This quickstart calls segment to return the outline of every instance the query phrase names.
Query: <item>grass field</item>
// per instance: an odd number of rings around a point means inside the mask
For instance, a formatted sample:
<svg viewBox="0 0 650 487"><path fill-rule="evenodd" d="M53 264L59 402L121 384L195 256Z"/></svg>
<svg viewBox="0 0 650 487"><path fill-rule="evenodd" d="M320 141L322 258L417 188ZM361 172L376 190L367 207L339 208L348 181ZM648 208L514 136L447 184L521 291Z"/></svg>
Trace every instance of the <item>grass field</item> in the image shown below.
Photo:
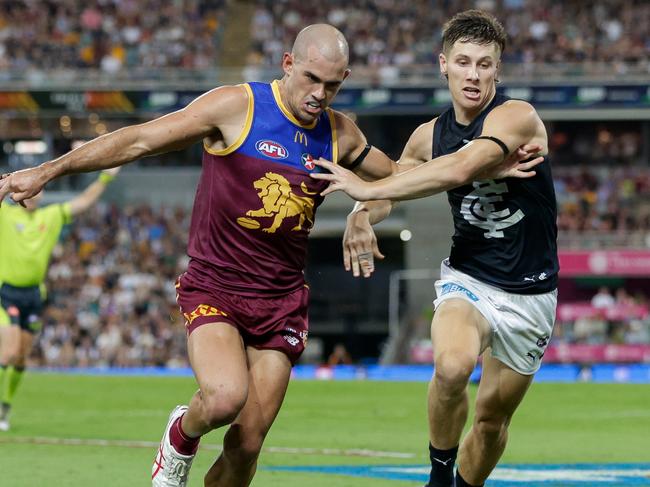
<svg viewBox="0 0 650 487"><path fill-rule="evenodd" d="M27 376L16 400L11 432L0 434L0 483L3 487L64 486L150 486L150 465L169 412L176 404L187 400L196 388L192 378L103 377L31 373ZM285 404L269 436L253 486L276 487L308 486L313 487L399 487L421 485L413 482L267 470L274 466L399 464L425 465L427 444L425 402L426 383L333 382L295 381L291 384ZM541 384L534 384L512 424L509 444L502 463L650 463L650 388L646 385L584 384ZM216 455L222 432L215 432L205 438L192 470L190 486L200 486L202 477ZM359 457L344 450L363 449L379 452L376 457ZM62 444L64 439L101 440L106 442L87 441L76 444ZM297 450L282 452L283 447Z"/></svg>

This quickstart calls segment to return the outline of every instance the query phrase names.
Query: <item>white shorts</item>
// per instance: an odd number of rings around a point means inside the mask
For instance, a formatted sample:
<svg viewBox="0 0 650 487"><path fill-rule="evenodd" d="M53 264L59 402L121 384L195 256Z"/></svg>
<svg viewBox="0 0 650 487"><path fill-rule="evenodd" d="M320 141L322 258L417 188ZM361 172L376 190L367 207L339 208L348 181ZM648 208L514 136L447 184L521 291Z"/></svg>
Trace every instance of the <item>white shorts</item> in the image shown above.
<svg viewBox="0 0 650 487"><path fill-rule="evenodd" d="M557 301L557 290L537 295L524 295L509 293L493 286L484 283L451 267L446 259L441 265L441 277L435 284L437 298L434 302L434 310L448 299L464 299L477 308L486 319L493 331L489 342L492 356L521 374L532 375L539 369L547 345L550 339L555 321Z"/></svg>

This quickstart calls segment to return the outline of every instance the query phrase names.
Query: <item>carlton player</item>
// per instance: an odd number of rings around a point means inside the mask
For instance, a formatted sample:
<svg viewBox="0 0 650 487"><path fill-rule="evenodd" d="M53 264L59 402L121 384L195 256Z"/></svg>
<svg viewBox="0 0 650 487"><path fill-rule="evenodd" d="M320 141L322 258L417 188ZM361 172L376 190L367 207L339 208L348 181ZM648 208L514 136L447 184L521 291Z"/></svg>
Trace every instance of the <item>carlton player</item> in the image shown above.
<svg viewBox="0 0 650 487"><path fill-rule="evenodd" d="M428 487L482 486L505 449L510 421L540 365L554 325L557 295L556 201L548 158L524 179L484 178L484 170L498 164L518 146L530 144L540 147L542 155L547 153L547 134L542 122L531 104L496 94L497 73L506 38L502 25L488 13L472 10L455 15L443 28L443 52L439 55L441 72L448 80L453 107L414 131L399 162L418 167L378 182L364 182L344 169L325 162L317 162L334 174L314 174L315 179L332 181L326 193L341 189L357 200L407 200L447 191L455 228L450 256L442 263L440 280L436 282L435 313L431 328L435 368L428 395L431 471ZM348 220L346 247L354 240L359 252L369 251L375 243L366 236L372 233L369 226L388 214L386 202L359 205ZM468 413L467 384L481 354L483 367L472 428L458 448ZM455 481L452 472L458 453L459 458Z"/></svg>
<svg viewBox="0 0 650 487"><path fill-rule="evenodd" d="M205 486L247 486L252 481L262 443L283 401L292 366L303 351L307 337L307 311L308 291L303 278L307 238L327 183L310 178L310 173L320 171L314 161L323 157L351 169L365 179L378 179L396 172L396 164L369 144L352 120L328 108L348 74L348 45L340 32L331 26L321 24L308 27L298 34L291 53L283 54L283 79L269 84L254 83L218 88L203 95L183 109L144 124L128 127L98 138L65 155L33 169L16 172L0 180L0 201L10 193L17 202L37 192L46 182L61 175L120 165L144 156L177 149L204 139L203 170L195 201L189 239L190 267L177 281L178 301L186 320L189 359L200 388L187 406L179 406L172 412L152 467L153 486L184 486L201 436L218 427L231 424L224 438L223 452L205 476ZM518 165L519 154L499 169L519 177L526 164Z"/></svg>

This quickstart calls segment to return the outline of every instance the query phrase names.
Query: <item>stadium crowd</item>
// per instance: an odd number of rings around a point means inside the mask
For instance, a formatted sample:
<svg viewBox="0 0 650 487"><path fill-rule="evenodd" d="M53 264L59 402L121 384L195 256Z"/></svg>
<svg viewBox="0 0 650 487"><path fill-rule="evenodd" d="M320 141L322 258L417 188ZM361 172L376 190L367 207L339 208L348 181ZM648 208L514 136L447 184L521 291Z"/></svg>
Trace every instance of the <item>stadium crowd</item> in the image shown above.
<svg viewBox="0 0 650 487"><path fill-rule="evenodd" d="M185 210L169 208L156 211L147 206L119 208L107 205L100 205L70 226L54 253L48 276L49 303L44 316L44 329L32 356L34 364L49 366L161 366L174 367L187 365L185 349L185 331L175 299L175 279L187 265L185 254L189 215Z"/></svg>
<svg viewBox="0 0 650 487"><path fill-rule="evenodd" d="M650 240L650 170L640 167L614 168L602 166L595 167L575 166L554 169L556 193L559 208L558 227L561 232L571 232L575 233L588 232L603 234L627 234L631 232L647 233Z"/></svg>
<svg viewBox="0 0 650 487"><path fill-rule="evenodd" d="M613 293L608 287L602 287L592 297L590 301L585 303L568 303L560 306L556 328L554 330L554 344L564 343L597 345L612 344L650 344L650 317L649 308L650 302L643 292L629 292L623 287L617 288Z"/></svg>
<svg viewBox="0 0 650 487"><path fill-rule="evenodd" d="M448 0L444 1L418 0L407 2L396 0L333 0L326 2L315 0L259 0L251 25L252 46L249 63L277 66L286 47L301 27L310 23L326 21L338 27L348 38L351 48L351 64L356 65L379 66L437 65L437 54L441 51L440 34L444 21L456 12L471 8L478 8L490 11L503 21L509 36L509 45L503 56L506 65L520 64L525 72L530 72L541 63L581 63L580 70L590 71L590 63L608 63L608 70L621 74L632 68L646 72L650 71L650 31L643 26L650 25L650 4L642 0L578 1L558 2L551 0Z"/></svg>
<svg viewBox="0 0 650 487"><path fill-rule="evenodd" d="M218 54L218 41L225 12L225 0L186 0L179 2L160 0L97 0L86 2L78 1L30 0L7 0L0 2L0 70L44 70L64 68L99 68L110 73L135 67L152 68L178 67L191 68L214 67Z"/></svg>
<svg viewBox="0 0 650 487"><path fill-rule="evenodd" d="M342 30L350 42L352 65L381 66L437 65L442 23L455 12L474 7L490 11L503 21L511 40L504 56L507 65L518 65L525 74L541 63L579 63L579 69L588 72L593 63L606 65L611 73L622 74L631 69L642 72L650 71L650 31L642 26L650 25L650 4L642 0L616 0L589 2L555 2L551 0L416 0L409 2L394 0L333 0L326 2L315 0L258 0L250 27L251 49L248 61L250 65L278 66L283 52L300 29L311 22L328 22ZM237 9L237 3L224 0L186 0L170 2L162 0L95 0L90 2L42 0L7 0L0 3L0 68L14 70L73 68L99 68L110 73L139 67L150 68L181 67L199 69L218 65L219 43L228 9Z"/></svg>
<svg viewBox="0 0 650 487"><path fill-rule="evenodd" d="M559 212L558 225L560 246L564 248L571 247L595 247L608 244L618 246L650 246L650 175L644 153L642 132L639 125L612 122L607 124L554 124L550 132L550 146Z"/></svg>
<svg viewBox="0 0 650 487"><path fill-rule="evenodd" d="M185 332L175 298L175 279L187 265L186 240L190 214L186 209L166 207L155 209L147 205L121 207L101 204L68 227L54 253L48 276L48 304L44 317L44 328L31 357L32 365L61 367L76 366L116 367L153 366L181 367L187 365L185 350ZM596 308L636 305L648 307L647 297L637 293L633 297L620 288L614 295L602 292L592 302L588 313L581 309L576 319L566 320L558 325L557 340L569 343L650 343L650 319L646 317L607 317L591 311Z"/></svg>

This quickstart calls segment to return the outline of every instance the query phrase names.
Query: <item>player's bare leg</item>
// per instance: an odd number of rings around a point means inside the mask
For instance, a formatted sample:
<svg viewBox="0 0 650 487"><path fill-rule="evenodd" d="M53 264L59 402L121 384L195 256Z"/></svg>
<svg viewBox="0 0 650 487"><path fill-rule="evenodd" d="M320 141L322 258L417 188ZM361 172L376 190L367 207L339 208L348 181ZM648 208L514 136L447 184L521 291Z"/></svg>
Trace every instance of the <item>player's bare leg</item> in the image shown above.
<svg viewBox="0 0 650 487"><path fill-rule="evenodd" d="M453 467L460 439L468 414L468 403L467 386L480 354L487 345L491 331L488 323L476 308L463 299L449 299L441 304L435 312L431 328L435 370L434 375L429 385L428 398L429 431L430 437L430 453L432 469L428 485L432 487L451 486L453 481Z"/></svg>
<svg viewBox="0 0 650 487"><path fill-rule="evenodd" d="M205 487L245 487L249 485L256 470L258 457L264 440L282 404L291 375L291 363L284 353L273 350L257 350L248 346L249 370L249 392L246 404L240 414L230 427L224 438L224 451L211 468L205 478Z"/></svg>
<svg viewBox="0 0 650 487"><path fill-rule="evenodd" d="M245 403L248 392L248 380L247 359L242 340L237 328L225 323L211 323L200 326L191 333L188 340L188 354L200 390L193 396L189 407L179 406L171 414L152 468L152 484L156 487L183 487L187 485L189 471L197 449L200 437L211 430L232 422L237 416Z"/></svg>
<svg viewBox="0 0 650 487"><path fill-rule="evenodd" d="M189 437L198 437L212 430L230 423L235 419L245 404L248 391L248 381L247 360L242 339L237 329L227 323L217 323L200 326L191 333L188 340L188 351L190 362L200 389L193 397L188 410L183 417L181 427Z"/></svg>
<svg viewBox="0 0 650 487"><path fill-rule="evenodd" d="M458 472L466 482L472 485L482 485L495 467L505 448L508 435L508 428L513 414L520 403L533 379L533 375L523 375L516 372L498 360L492 357L486 352L483 359L483 371L477 395L475 418L471 429L460 447Z"/></svg>

